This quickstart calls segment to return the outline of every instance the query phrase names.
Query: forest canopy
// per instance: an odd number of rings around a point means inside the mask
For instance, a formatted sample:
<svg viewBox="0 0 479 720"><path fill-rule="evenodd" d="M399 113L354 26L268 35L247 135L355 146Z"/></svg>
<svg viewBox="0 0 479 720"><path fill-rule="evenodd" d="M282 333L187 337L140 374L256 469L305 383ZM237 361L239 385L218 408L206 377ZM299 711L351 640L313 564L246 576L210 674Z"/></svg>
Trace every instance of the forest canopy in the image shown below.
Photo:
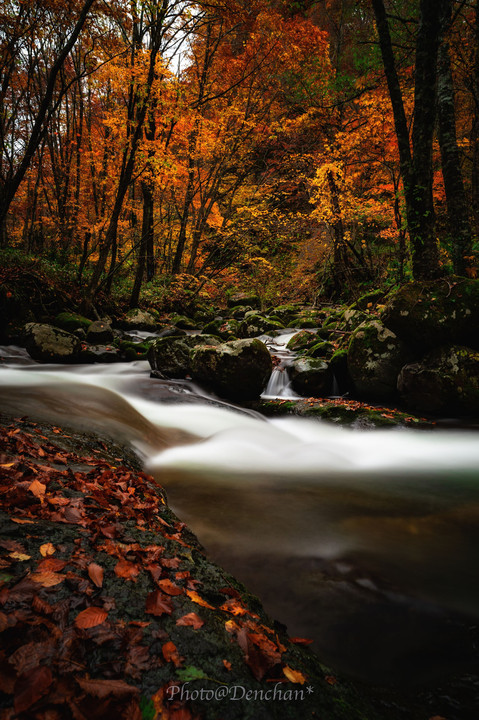
<svg viewBox="0 0 479 720"><path fill-rule="evenodd" d="M367 289L450 274L475 277L479 211L479 3L448 0L212 0L208 3L173 0L73 0L67 5L57 0L0 0L0 254L5 262L27 257L69 273L88 296L120 292L132 307L155 298L180 296L184 292L214 298L231 289L248 288L259 292L264 302L293 299L310 302L317 297L356 297Z"/></svg>

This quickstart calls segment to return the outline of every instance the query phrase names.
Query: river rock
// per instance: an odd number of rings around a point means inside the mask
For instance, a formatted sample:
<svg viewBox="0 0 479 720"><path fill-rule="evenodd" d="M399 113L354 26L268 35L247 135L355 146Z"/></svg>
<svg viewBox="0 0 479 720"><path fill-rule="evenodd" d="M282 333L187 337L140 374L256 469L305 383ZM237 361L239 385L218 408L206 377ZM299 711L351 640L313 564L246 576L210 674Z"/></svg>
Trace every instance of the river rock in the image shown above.
<svg viewBox="0 0 479 720"><path fill-rule="evenodd" d="M191 352L191 370L193 377L210 388L220 396L236 400L243 400L254 399L260 395L267 383L272 371L272 361L267 347L259 339L243 339L225 343L215 347L211 346L199 346Z"/></svg>
<svg viewBox="0 0 479 720"><path fill-rule="evenodd" d="M103 345L112 342L114 338L114 334L110 324L100 320L98 320L91 323L87 329L86 340L89 343L93 345Z"/></svg>
<svg viewBox="0 0 479 720"><path fill-rule="evenodd" d="M383 402L394 400L397 394L397 381L399 373L402 367L411 360L411 356L406 346L392 331L387 328L378 319L361 324L353 334L349 342L347 360L348 370L358 396L376 401Z"/></svg>
<svg viewBox="0 0 479 720"><path fill-rule="evenodd" d="M423 358L421 362L408 364L402 368L398 380L398 386L403 402L407 408L427 414L454 413L469 415L478 413L479 403L479 352L463 346L452 346L437 348Z"/></svg>
<svg viewBox="0 0 479 720"><path fill-rule="evenodd" d="M430 281L417 281L406 284L391 296L382 315L382 322L401 339L424 350L429 350L436 346L459 344L469 347L479 348L479 280L453 277Z"/></svg>
<svg viewBox="0 0 479 720"><path fill-rule="evenodd" d="M55 317L54 324L58 327L72 333L80 329L84 330L86 332L92 323L93 321L77 313L61 312Z"/></svg>
<svg viewBox="0 0 479 720"><path fill-rule="evenodd" d="M293 362L290 368L290 374L293 391L305 397L323 397L329 395L332 389L333 376L329 365L324 360L308 357L300 357Z"/></svg>
<svg viewBox="0 0 479 720"><path fill-rule="evenodd" d="M228 307L245 306L249 306L253 308L260 308L261 304L260 299L256 293L239 292L232 295L228 298L227 303Z"/></svg>
<svg viewBox="0 0 479 720"><path fill-rule="evenodd" d="M118 322L118 326L123 329L132 330L134 329L155 332L158 327L158 321L152 313L138 308L135 308L128 311Z"/></svg>
<svg viewBox="0 0 479 720"><path fill-rule="evenodd" d="M183 378L190 373L190 358L192 349L199 345L212 346L218 346L222 343L215 336L209 335L203 335L185 336L171 336L159 338L153 341L149 348L147 356L154 377L173 378Z"/></svg>
<svg viewBox="0 0 479 720"><path fill-rule="evenodd" d="M79 362L86 363L112 363L121 361L123 359L118 348L108 345L82 345L78 358Z"/></svg>
<svg viewBox="0 0 479 720"><path fill-rule="evenodd" d="M253 311L246 313L245 317L239 328L239 335L243 338L250 338L277 330L284 329L284 325L277 319L271 318Z"/></svg>
<svg viewBox="0 0 479 720"><path fill-rule="evenodd" d="M24 343L29 354L36 361L42 363L69 363L77 361L81 346L79 339L70 333L53 326L47 324L33 323L27 323L24 328Z"/></svg>
<svg viewBox="0 0 479 720"><path fill-rule="evenodd" d="M239 332L240 322L234 318L226 319L222 317L218 317L203 327L202 334L215 336L225 341L236 339Z"/></svg>
<svg viewBox="0 0 479 720"><path fill-rule="evenodd" d="M299 332L292 336L288 342L286 347L290 350L295 351L305 350L312 347L317 344L320 339L316 333L309 330L300 330Z"/></svg>

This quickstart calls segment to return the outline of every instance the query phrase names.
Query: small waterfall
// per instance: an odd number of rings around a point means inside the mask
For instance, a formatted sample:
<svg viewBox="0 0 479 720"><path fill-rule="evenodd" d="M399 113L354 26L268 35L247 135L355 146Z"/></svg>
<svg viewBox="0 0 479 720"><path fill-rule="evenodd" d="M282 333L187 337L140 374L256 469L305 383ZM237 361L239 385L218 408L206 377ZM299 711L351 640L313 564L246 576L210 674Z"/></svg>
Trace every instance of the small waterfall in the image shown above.
<svg viewBox="0 0 479 720"><path fill-rule="evenodd" d="M273 368L273 370L267 386L262 394L262 398L267 399L297 399L301 397L292 390L289 376L288 369L296 355L285 347L290 339L297 331L288 329L273 338L273 337L265 335L260 338L265 343L274 359L277 364Z"/></svg>

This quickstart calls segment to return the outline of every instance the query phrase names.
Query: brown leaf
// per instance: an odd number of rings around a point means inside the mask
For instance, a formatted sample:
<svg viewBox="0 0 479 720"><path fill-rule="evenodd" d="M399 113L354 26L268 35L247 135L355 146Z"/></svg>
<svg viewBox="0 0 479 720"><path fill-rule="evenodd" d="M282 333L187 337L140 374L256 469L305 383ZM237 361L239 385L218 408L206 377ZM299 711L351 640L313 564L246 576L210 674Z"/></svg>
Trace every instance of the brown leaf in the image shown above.
<svg viewBox="0 0 479 720"><path fill-rule="evenodd" d="M180 656L176 647L172 641L168 641L168 642L164 644L162 648L162 652L164 659L168 662L172 661L175 667L180 667L184 658Z"/></svg>
<svg viewBox="0 0 479 720"><path fill-rule="evenodd" d="M103 581L104 572L102 567L95 563L88 564L88 574L93 583L98 587L102 587Z"/></svg>
<svg viewBox="0 0 479 720"><path fill-rule="evenodd" d="M80 612L75 619L75 623L78 628L85 629L97 626L101 624L106 620L108 613L102 608L92 606Z"/></svg>
<svg viewBox="0 0 479 720"><path fill-rule="evenodd" d="M158 616L165 614L171 614L173 610L173 606L171 600L159 590L156 590L148 594L146 601L146 607L145 609L146 613Z"/></svg>
<svg viewBox="0 0 479 720"><path fill-rule="evenodd" d="M186 590L186 593L189 598L194 602L204 607L215 610L213 609L216 609L211 605L199 595L196 591L192 590Z"/></svg>
<svg viewBox="0 0 479 720"><path fill-rule="evenodd" d="M51 571L58 572L64 569L68 562L59 558L49 557L39 562L37 569L43 571Z"/></svg>
<svg viewBox="0 0 479 720"><path fill-rule="evenodd" d="M176 625L181 626L190 626L194 628L194 629L198 629L204 625L204 622L196 613L192 612L183 616L176 621Z"/></svg>
<svg viewBox="0 0 479 720"><path fill-rule="evenodd" d="M162 579L164 580L159 580L158 584L162 591L171 596L176 596L184 593L184 589L178 586L168 579Z"/></svg>
<svg viewBox="0 0 479 720"><path fill-rule="evenodd" d="M116 565L114 571L117 576L123 578L127 580L131 580L135 581L140 572L140 570L138 566L124 559L120 559Z"/></svg>
<svg viewBox="0 0 479 720"><path fill-rule="evenodd" d="M102 699L110 695L117 697L124 697L130 695L135 695L140 692L138 688L128 684L122 680L108 679L75 678L78 684L79 684L83 691L92 696Z"/></svg>
<svg viewBox="0 0 479 720"><path fill-rule="evenodd" d="M288 666L283 667L283 672L290 682L302 684L306 683L306 678L301 672L294 670Z"/></svg>
<svg viewBox="0 0 479 720"><path fill-rule="evenodd" d="M37 701L48 692L53 680L52 674L50 668L42 666L20 676L15 683L15 688L14 709L17 714L25 712Z"/></svg>
<svg viewBox="0 0 479 720"><path fill-rule="evenodd" d="M232 663L229 661L225 659L222 660L224 666L226 669L226 670L230 671L232 667Z"/></svg>
<svg viewBox="0 0 479 720"><path fill-rule="evenodd" d="M46 570L48 571L42 571L36 572L31 574L30 577L34 582L38 583L44 587L51 587L59 584L65 579L66 575Z"/></svg>
<svg viewBox="0 0 479 720"><path fill-rule="evenodd" d="M300 645L308 645L312 643L313 641L312 639L297 637L293 637L289 638L291 643L297 644Z"/></svg>
<svg viewBox="0 0 479 720"><path fill-rule="evenodd" d="M52 555L56 552L56 549L51 542L47 542L47 543L42 544L39 549L42 556L45 557Z"/></svg>
<svg viewBox="0 0 479 720"><path fill-rule="evenodd" d="M241 615L247 614L248 610L244 607L242 603L234 598L231 599L222 604L219 609L232 614L236 616Z"/></svg>

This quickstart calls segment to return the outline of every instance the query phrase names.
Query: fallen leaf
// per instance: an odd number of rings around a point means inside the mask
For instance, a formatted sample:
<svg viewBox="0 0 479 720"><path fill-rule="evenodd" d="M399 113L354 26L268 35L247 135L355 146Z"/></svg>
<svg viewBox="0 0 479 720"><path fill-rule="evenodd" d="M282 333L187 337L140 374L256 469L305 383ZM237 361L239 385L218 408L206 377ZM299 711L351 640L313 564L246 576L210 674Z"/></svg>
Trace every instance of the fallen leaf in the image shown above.
<svg viewBox="0 0 479 720"><path fill-rule="evenodd" d="M171 600L159 590L156 590L148 594L146 601L146 607L145 609L146 613L158 616L165 614L171 614L173 610L173 606Z"/></svg>
<svg viewBox="0 0 479 720"><path fill-rule="evenodd" d="M15 560L24 561L31 559L31 556L27 554L15 551L16 552L10 552L9 557Z"/></svg>
<svg viewBox="0 0 479 720"><path fill-rule="evenodd" d="M108 613L102 608L92 606L80 612L75 619L75 623L78 628L85 629L97 626L101 624L106 620Z"/></svg>
<svg viewBox="0 0 479 720"><path fill-rule="evenodd" d="M106 679L76 678L77 682L84 691L90 695L102 699L110 695L113 695L117 697L122 697L139 693L139 689L136 687L128 684L122 680Z"/></svg>
<svg viewBox="0 0 479 720"><path fill-rule="evenodd" d="M203 670L194 666L188 666L177 671L176 676L183 682L191 682L195 680L202 679L208 679L208 677Z"/></svg>
<svg viewBox="0 0 479 720"><path fill-rule="evenodd" d="M300 645L308 645L312 643L313 641L312 639L297 637L293 637L289 638L291 643L297 644Z"/></svg>
<svg viewBox="0 0 479 720"><path fill-rule="evenodd" d="M11 518L12 522L14 522L18 524L35 524L35 521L30 520L26 519L15 518Z"/></svg>
<svg viewBox="0 0 479 720"><path fill-rule="evenodd" d="M95 563L88 564L88 574L93 583L98 587L102 587L103 581L104 572L102 567Z"/></svg>
<svg viewBox="0 0 479 720"><path fill-rule="evenodd" d="M302 684L306 683L306 677L299 671L294 670L288 666L286 666L282 669L284 674L290 682Z"/></svg>
<svg viewBox="0 0 479 720"><path fill-rule="evenodd" d="M184 589L178 586L168 579L163 579L158 582L159 587L167 594L172 596L176 596L184 593Z"/></svg>
<svg viewBox="0 0 479 720"><path fill-rule="evenodd" d="M9 463L4 463L0 464L0 468L2 468L6 469L10 468L16 464L15 462L11 462Z"/></svg>
<svg viewBox="0 0 479 720"><path fill-rule="evenodd" d="M194 628L194 629L198 629L204 625L204 622L196 613L192 612L183 616L176 621L176 625L181 626L190 626Z"/></svg>
<svg viewBox="0 0 479 720"><path fill-rule="evenodd" d="M43 696L46 694L53 681L53 677L50 669L46 666L38 667L19 677L15 684L15 689L14 708L17 715L26 711Z"/></svg>
<svg viewBox="0 0 479 720"><path fill-rule="evenodd" d="M45 557L52 555L56 552L56 549L51 542L47 542L47 543L42 544L39 549L42 556Z"/></svg>
<svg viewBox="0 0 479 720"><path fill-rule="evenodd" d="M236 616L240 615L244 615L248 613L248 611L243 605L243 604L234 598L231 599L222 604L219 609L232 614Z"/></svg>
<svg viewBox="0 0 479 720"><path fill-rule="evenodd" d="M222 660L224 666L226 669L226 670L230 671L232 667L232 663L225 659Z"/></svg>
<svg viewBox="0 0 479 720"><path fill-rule="evenodd" d="M30 579L44 587L51 587L59 584L65 579L66 575L58 573L49 570L32 573L30 576Z"/></svg>
<svg viewBox="0 0 479 720"><path fill-rule="evenodd" d="M325 675L325 681L332 686L336 685L338 681L337 682L337 678L331 675L327 675L326 677Z"/></svg>
<svg viewBox="0 0 479 720"><path fill-rule="evenodd" d="M44 498L46 490L46 485L37 480L35 480L29 485L28 490L33 493L34 496L39 498L42 503L43 503Z"/></svg>
<svg viewBox="0 0 479 720"><path fill-rule="evenodd" d="M162 647L162 653L164 658L166 662L172 662L176 667L180 667L184 659L179 654L177 649L175 645L172 641L167 641Z"/></svg>
<svg viewBox="0 0 479 720"><path fill-rule="evenodd" d="M186 593L189 598L194 602L202 606L210 609L215 610L215 608L211 605L199 595L196 591L192 590L186 590Z"/></svg>
<svg viewBox="0 0 479 720"><path fill-rule="evenodd" d="M124 559L120 559L116 565L114 569L115 574L119 577L121 577L127 580L131 580L135 581L140 572L140 570L138 566Z"/></svg>

